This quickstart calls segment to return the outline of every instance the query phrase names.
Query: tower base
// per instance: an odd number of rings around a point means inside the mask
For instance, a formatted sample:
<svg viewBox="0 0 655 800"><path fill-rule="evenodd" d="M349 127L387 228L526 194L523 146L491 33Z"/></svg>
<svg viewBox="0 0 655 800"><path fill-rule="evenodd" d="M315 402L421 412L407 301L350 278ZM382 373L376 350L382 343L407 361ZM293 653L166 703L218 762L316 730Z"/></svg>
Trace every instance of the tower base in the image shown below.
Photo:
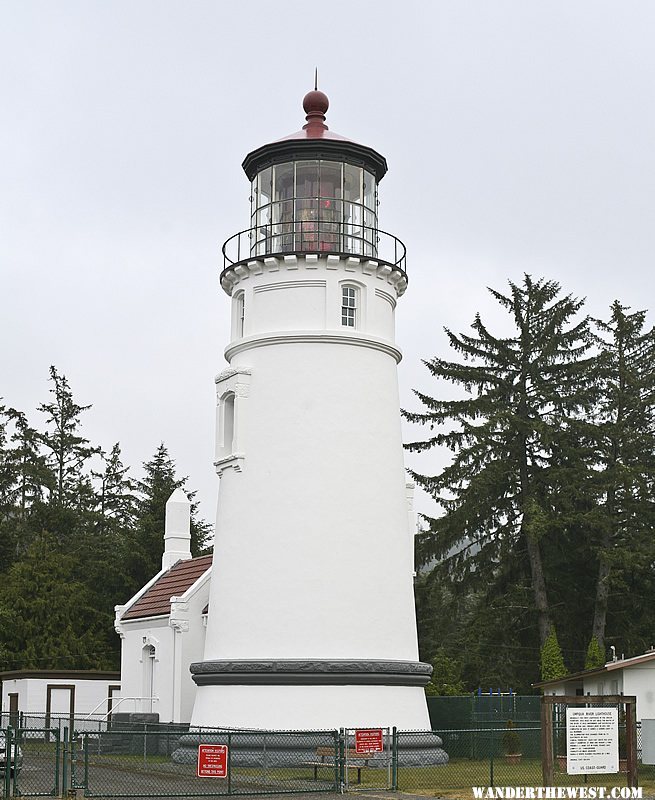
<svg viewBox="0 0 655 800"><path fill-rule="evenodd" d="M270 732L272 731L238 731L190 732L180 738L178 748L171 754L174 763L185 764L196 763L200 744L225 745L230 749L230 762L233 767L288 768L302 768L317 762L317 754L321 754L322 765L328 768L338 763L339 755L338 733L329 731ZM406 767L444 765L448 763L448 755L442 748L442 739L428 730L399 737L397 744L396 766ZM388 745L386 752L368 754L361 765L368 769L385 769L389 767L391 755ZM346 737L345 745L349 748L355 747L353 734Z"/></svg>
<svg viewBox="0 0 655 800"><path fill-rule="evenodd" d="M309 660L295 659L271 660L216 660L191 664L191 670L197 690L191 724L195 728L220 728L282 730L332 730L344 728L395 727L400 730L429 730L430 726L423 687L428 682L432 669L431 665L418 662L398 660L324 659Z"/></svg>

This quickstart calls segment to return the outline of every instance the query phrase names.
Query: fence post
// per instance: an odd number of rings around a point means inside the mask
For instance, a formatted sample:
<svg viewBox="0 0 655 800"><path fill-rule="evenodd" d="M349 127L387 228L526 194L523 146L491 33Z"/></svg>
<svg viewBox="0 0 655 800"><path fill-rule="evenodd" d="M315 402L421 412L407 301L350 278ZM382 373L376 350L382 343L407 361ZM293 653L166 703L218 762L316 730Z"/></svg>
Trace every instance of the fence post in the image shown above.
<svg viewBox="0 0 655 800"><path fill-rule="evenodd" d="M63 737L62 758L63 758L62 765L62 790L61 795L65 797L67 790L67 772L68 750L68 728L64 727Z"/></svg>
<svg viewBox="0 0 655 800"><path fill-rule="evenodd" d="M343 794L345 783L345 738L347 734L343 727L340 732L339 743L339 780L340 790Z"/></svg>
<svg viewBox="0 0 655 800"><path fill-rule="evenodd" d="M7 797L17 797L18 793L16 783L18 776L18 771L16 768L16 760L18 757L18 739L17 730L14 728L9 728L7 732L9 735L9 745L5 753L7 760L7 765L4 771L9 773L9 779L11 787L11 795L7 795ZM14 747L14 768L11 770L11 748Z"/></svg>
<svg viewBox="0 0 655 800"><path fill-rule="evenodd" d="M4 773L4 797L9 799L11 786L10 780L11 772L9 768L9 761L11 750L11 743L12 739L11 734L11 727L8 727L5 731L5 751L7 760L6 767Z"/></svg>
<svg viewBox="0 0 655 800"><path fill-rule="evenodd" d="M636 718L635 711L635 706L628 701L625 705L626 735L627 780L629 787L638 787L637 748Z"/></svg>
<svg viewBox="0 0 655 800"><path fill-rule="evenodd" d="M392 730L392 751L391 755L392 761L392 771L391 790L398 790L398 731L395 725Z"/></svg>
<svg viewBox="0 0 655 800"><path fill-rule="evenodd" d="M495 729L491 728L490 749L490 787L494 787L494 751L495 745L494 734L494 730Z"/></svg>
<svg viewBox="0 0 655 800"><path fill-rule="evenodd" d="M55 767L54 790L54 794L56 797L59 793L60 759L60 733L59 729L56 733L55 758Z"/></svg>
<svg viewBox="0 0 655 800"><path fill-rule="evenodd" d="M227 761L227 769L228 791L228 795L232 795L232 769L231 765L232 757L231 736L231 732L228 732L228 738Z"/></svg>
<svg viewBox="0 0 655 800"><path fill-rule="evenodd" d="M542 778L543 786L552 786L554 781L553 758L553 718L555 709L554 705L546 702L546 694L541 697L540 716L541 738Z"/></svg>
<svg viewBox="0 0 655 800"><path fill-rule="evenodd" d="M89 766L88 751L88 734L85 734L83 739L84 761L84 794L86 795L88 788L88 770Z"/></svg>
<svg viewBox="0 0 655 800"><path fill-rule="evenodd" d="M265 731L263 739L263 771L264 783L267 779L267 748L266 750L267 742L267 734Z"/></svg>

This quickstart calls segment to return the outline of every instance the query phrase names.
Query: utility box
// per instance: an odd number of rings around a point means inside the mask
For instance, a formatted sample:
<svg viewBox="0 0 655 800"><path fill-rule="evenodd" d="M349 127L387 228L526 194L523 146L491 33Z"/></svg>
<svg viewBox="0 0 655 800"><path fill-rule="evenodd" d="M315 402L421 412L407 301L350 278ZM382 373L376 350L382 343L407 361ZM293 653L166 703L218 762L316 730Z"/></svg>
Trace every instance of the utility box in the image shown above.
<svg viewBox="0 0 655 800"><path fill-rule="evenodd" d="M645 765L655 765L655 719L642 719L641 724L641 762Z"/></svg>

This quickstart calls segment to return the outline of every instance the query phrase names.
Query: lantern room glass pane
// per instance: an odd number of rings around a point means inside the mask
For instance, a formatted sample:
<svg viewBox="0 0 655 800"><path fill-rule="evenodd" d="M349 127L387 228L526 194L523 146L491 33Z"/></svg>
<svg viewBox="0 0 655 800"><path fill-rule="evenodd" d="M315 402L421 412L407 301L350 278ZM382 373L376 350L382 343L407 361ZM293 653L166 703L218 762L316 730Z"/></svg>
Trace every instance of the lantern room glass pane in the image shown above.
<svg viewBox="0 0 655 800"><path fill-rule="evenodd" d="M267 226L271 220L270 211L271 213L272 179L272 168L269 167L261 172L258 177L257 206L257 226Z"/></svg>
<svg viewBox="0 0 655 800"><path fill-rule="evenodd" d="M364 170L364 205L369 209L375 211L376 187L375 177L370 173Z"/></svg>
<svg viewBox="0 0 655 800"><path fill-rule="evenodd" d="M292 199L294 195L294 162L289 163L280 164L275 167L273 193L275 202Z"/></svg>
<svg viewBox="0 0 655 800"><path fill-rule="evenodd" d="M348 164L344 164L344 200L347 202L362 204L362 194L363 172L361 168Z"/></svg>
<svg viewBox="0 0 655 800"><path fill-rule="evenodd" d="M296 198L318 197L319 191L319 161L298 161L296 164Z"/></svg>
<svg viewBox="0 0 655 800"><path fill-rule="evenodd" d="M337 162L320 161L320 197L332 199L341 199L342 191L342 164Z"/></svg>
<svg viewBox="0 0 655 800"><path fill-rule="evenodd" d="M256 175L251 183L251 194L250 198L251 208L251 225L254 226L255 222L257 202L257 192L258 176Z"/></svg>
<svg viewBox="0 0 655 800"><path fill-rule="evenodd" d="M343 219L343 210L341 200L343 189L343 163L336 161L321 161L320 176L320 196L318 200L319 230L319 251L324 252L337 252L341 249L340 245L341 237L341 223Z"/></svg>

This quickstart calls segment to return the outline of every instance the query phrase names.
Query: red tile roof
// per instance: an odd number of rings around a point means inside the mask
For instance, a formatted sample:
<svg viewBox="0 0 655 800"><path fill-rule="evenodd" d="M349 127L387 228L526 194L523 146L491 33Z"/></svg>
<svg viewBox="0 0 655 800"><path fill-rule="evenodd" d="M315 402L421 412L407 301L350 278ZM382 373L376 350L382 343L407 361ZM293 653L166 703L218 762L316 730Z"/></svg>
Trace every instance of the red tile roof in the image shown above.
<svg viewBox="0 0 655 800"><path fill-rule="evenodd" d="M179 561L158 579L137 601L122 618L123 620L166 615L170 613L170 598L174 596L181 596L186 591L212 566L212 555L207 555L188 560Z"/></svg>

